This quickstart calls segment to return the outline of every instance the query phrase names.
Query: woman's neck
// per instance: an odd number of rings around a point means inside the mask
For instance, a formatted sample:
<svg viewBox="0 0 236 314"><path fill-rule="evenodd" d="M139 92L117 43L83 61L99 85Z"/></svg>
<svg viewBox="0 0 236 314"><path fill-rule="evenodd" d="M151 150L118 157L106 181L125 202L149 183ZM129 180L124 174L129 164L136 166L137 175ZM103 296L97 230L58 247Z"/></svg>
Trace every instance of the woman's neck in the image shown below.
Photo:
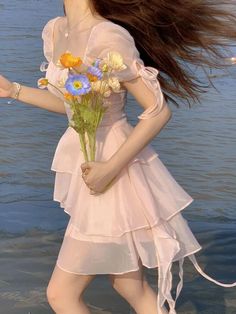
<svg viewBox="0 0 236 314"><path fill-rule="evenodd" d="M89 20L94 19L94 15L89 6L89 0L64 0L65 9L68 25L69 30L79 23L84 21L85 24Z"/></svg>

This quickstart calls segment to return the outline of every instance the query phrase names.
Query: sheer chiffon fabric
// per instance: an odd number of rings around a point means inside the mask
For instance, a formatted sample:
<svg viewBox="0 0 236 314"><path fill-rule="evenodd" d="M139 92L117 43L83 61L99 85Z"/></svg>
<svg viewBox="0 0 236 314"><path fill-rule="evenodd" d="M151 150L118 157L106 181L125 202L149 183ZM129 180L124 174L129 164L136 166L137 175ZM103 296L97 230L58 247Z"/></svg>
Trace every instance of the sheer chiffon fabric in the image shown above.
<svg viewBox="0 0 236 314"><path fill-rule="evenodd" d="M220 283L203 272L196 260L194 253L202 249L189 227L186 219L182 216L181 211L193 202L193 198L180 186L160 159L158 154L149 144L124 167L114 181L111 187L104 193L91 195L88 188L81 177L82 173L80 166L84 161L80 145L79 137L73 128L68 127L58 142L51 166L51 170L55 172L55 181L53 198L70 217L58 256L57 265L65 271L80 274L121 274L138 269L138 259L140 258L143 265L149 268L158 268L158 283L157 308L160 309L167 300L170 314L176 314L175 304L183 285L183 267L184 257L188 257L200 274L219 285L226 287L236 286L236 282L229 284ZM163 95L157 78L159 71L152 67L146 67L140 57L133 38L126 29L110 21L104 21L91 28L87 35L82 37L86 42L78 43L78 49L73 53L82 56L85 63L89 63L96 58L105 56L108 51L117 51L121 53L128 68L116 74L121 82L140 77L150 91L149 97L154 94L155 98L153 105L139 115L138 119L147 119L158 114L162 108L164 103ZM118 93L112 93L107 100L108 109L97 131L96 146L96 160L101 161L108 160L129 136L133 129L127 120L124 108L127 98L127 90L122 90ZM54 83L68 75L67 71L57 68L53 59L53 30L55 21L61 17L57 17L47 22L41 35L44 41L44 54L48 62L48 67L44 69L47 78ZM180 279L177 287L175 301L171 295L172 283L171 267L174 261L179 263L179 275ZM71 110L65 102L68 122L71 118ZM48 86L50 91L60 97L62 96L54 87Z"/></svg>

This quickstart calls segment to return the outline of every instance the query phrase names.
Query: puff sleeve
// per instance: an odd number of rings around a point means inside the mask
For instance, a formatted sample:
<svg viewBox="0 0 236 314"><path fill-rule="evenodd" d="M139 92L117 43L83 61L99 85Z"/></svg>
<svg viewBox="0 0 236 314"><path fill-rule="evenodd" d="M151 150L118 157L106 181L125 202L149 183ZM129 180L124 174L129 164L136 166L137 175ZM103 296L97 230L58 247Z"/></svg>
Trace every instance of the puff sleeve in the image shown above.
<svg viewBox="0 0 236 314"><path fill-rule="evenodd" d="M54 25L55 21L60 17L56 17L54 18L49 20L44 26L42 32L41 37L43 41L43 49L44 55L48 62L49 62L52 60L53 56L53 33Z"/></svg>
<svg viewBox="0 0 236 314"><path fill-rule="evenodd" d="M117 71L115 74L120 82L130 81L136 78L141 77L146 86L155 94L155 102L145 110L137 117L140 119L148 119L158 114L162 109L164 105L164 98L157 76L159 72L156 68L147 66L145 66L143 61L140 57L139 51L136 48L134 39L128 31L123 27L112 22L105 22L97 25L96 30L91 36L89 44L86 53L86 58L90 62L97 58L104 58L109 51L116 51L122 55L125 65L126 63L127 68L121 71Z"/></svg>

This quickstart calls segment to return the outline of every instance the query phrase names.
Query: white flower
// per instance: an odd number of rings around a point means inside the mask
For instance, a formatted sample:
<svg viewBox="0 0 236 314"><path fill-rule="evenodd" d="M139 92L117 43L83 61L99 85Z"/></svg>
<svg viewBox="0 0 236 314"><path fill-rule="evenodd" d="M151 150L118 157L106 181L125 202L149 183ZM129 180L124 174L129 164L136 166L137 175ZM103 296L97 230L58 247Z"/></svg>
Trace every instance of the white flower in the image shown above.
<svg viewBox="0 0 236 314"><path fill-rule="evenodd" d="M92 82L90 82L92 90L97 91L95 92L99 92L101 87L101 82L99 79L98 81Z"/></svg>
<svg viewBox="0 0 236 314"><path fill-rule="evenodd" d="M123 63L123 59L122 57L119 53L115 51L110 51L112 52L108 52L107 57L104 58L104 62L110 67L114 70L118 70L118 71L126 69L128 67Z"/></svg>
<svg viewBox="0 0 236 314"><path fill-rule="evenodd" d="M103 93L104 97L109 97L111 94L111 90L110 89L105 92L104 91L104 95Z"/></svg>
<svg viewBox="0 0 236 314"><path fill-rule="evenodd" d="M97 80L99 81L91 82L91 87L93 90L102 94L106 97L110 96L111 92L110 87L107 80Z"/></svg>
<svg viewBox="0 0 236 314"><path fill-rule="evenodd" d="M108 80L108 84L112 89L114 92L119 92L120 88L120 84L118 78L116 77L110 77Z"/></svg>

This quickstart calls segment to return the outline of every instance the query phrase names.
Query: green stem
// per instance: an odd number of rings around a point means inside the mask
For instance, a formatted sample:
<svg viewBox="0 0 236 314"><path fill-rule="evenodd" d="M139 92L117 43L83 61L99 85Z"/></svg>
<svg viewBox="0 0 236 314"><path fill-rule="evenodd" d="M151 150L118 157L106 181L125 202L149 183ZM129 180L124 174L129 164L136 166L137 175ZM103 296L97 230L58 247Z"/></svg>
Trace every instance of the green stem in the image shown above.
<svg viewBox="0 0 236 314"><path fill-rule="evenodd" d="M90 159L91 161L95 161L95 157L96 141L95 135L94 133L90 134L92 133L88 134L89 143L90 155Z"/></svg>
<svg viewBox="0 0 236 314"><path fill-rule="evenodd" d="M85 134L83 133L84 134L79 133L80 140L81 146L84 156L86 162L87 162L89 161L88 156L87 150L86 147Z"/></svg>
<svg viewBox="0 0 236 314"><path fill-rule="evenodd" d="M53 84L49 82L47 83L52 86L58 90L63 96L65 94L58 88Z"/></svg>

